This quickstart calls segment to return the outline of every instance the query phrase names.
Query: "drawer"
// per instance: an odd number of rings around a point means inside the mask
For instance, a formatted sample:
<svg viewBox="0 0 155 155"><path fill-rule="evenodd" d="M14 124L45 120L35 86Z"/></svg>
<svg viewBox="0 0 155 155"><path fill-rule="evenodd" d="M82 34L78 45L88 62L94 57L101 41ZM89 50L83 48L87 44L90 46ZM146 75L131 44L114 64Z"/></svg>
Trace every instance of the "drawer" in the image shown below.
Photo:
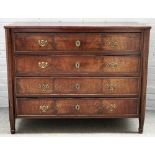
<svg viewBox="0 0 155 155"><path fill-rule="evenodd" d="M89 74L89 75L94 74L100 74L105 75L106 73L113 74L134 74L135 76L139 74L140 68L140 57L138 56L93 56L89 55L79 56L66 55L60 56L62 55L48 56L27 56L17 55L15 61L15 65L16 75L21 76L46 76L51 75L66 74L73 75L80 74L85 76Z"/></svg>
<svg viewBox="0 0 155 155"><path fill-rule="evenodd" d="M18 51L37 51L35 52L44 51L67 51L65 52L74 51L85 51L83 52L92 51L102 51L100 52L108 51L112 51L116 52L119 51L123 52L130 51L136 51L136 52L140 51L140 47L141 35L140 33L16 33L15 36L15 50Z"/></svg>
<svg viewBox="0 0 155 155"><path fill-rule="evenodd" d="M87 96L87 95L94 96L99 95L104 96L108 95L112 96L119 95L123 96L124 95L139 95L139 87L140 82L139 78L114 78L110 77L102 78L89 78L91 77L85 78L69 78L65 77L67 78L16 78L16 91L17 95L21 96L26 95L30 96L33 95L57 95L57 96L61 95L78 96L76 95Z"/></svg>
<svg viewBox="0 0 155 155"><path fill-rule="evenodd" d="M18 51L49 51L54 50L53 45L53 38L52 34L48 33L16 33L15 36L15 50Z"/></svg>
<svg viewBox="0 0 155 155"><path fill-rule="evenodd" d="M103 36L102 41L103 39L102 49L105 51L113 51L115 52L120 51L124 52L131 51L135 52L136 50L137 52L140 51L141 35L140 33L104 33Z"/></svg>
<svg viewBox="0 0 155 155"><path fill-rule="evenodd" d="M75 115L76 116L103 116L101 117L108 116L121 116L119 117L126 115L137 115L138 113L138 109L139 101L138 99L134 99L124 98L126 99L118 98L112 99L104 98L106 99L100 98L72 98L60 98L62 99L54 98L40 98L36 99L30 98L17 98L16 103L16 112L17 116L31 116L36 115L40 116L45 115L52 116L63 116L61 115L71 116Z"/></svg>

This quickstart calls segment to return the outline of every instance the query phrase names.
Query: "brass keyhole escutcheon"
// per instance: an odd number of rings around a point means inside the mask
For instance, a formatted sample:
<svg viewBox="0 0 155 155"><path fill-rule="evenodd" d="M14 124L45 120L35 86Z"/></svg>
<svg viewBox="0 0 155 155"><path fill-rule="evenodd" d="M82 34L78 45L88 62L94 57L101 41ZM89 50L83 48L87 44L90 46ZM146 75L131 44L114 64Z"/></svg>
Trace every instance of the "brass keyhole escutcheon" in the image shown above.
<svg viewBox="0 0 155 155"><path fill-rule="evenodd" d="M48 105L41 105L39 108L42 113L44 113L48 111L49 107Z"/></svg>
<svg viewBox="0 0 155 155"><path fill-rule="evenodd" d="M47 68L48 64L48 62L45 62L41 61L43 62L38 62L38 66L42 69L43 69Z"/></svg>
<svg viewBox="0 0 155 155"><path fill-rule="evenodd" d="M38 43L40 47L46 47L48 44L48 40L40 39L42 40L38 40Z"/></svg>
<svg viewBox="0 0 155 155"><path fill-rule="evenodd" d="M80 68L80 63L78 62L75 63L75 68L78 69Z"/></svg>
<svg viewBox="0 0 155 155"><path fill-rule="evenodd" d="M80 110L80 105L78 103L75 107L76 110Z"/></svg>
<svg viewBox="0 0 155 155"><path fill-rule="evenodd" d="M81 43L80 40L76 40L75 43L76 47L80 47Z"/></svg>
<svg viewBox="0 0 155 155"><path fill-rule="evenodd" d="M77 83L75 86L75 87L78 91L80 88L80 84Z"/></svg>
<svg viewBox="0 0 155 155"><path fill-rule="evenodd" d="M49 85L47 84L39 84L39 88L44 92L45 92L49 89Z"/></svg>

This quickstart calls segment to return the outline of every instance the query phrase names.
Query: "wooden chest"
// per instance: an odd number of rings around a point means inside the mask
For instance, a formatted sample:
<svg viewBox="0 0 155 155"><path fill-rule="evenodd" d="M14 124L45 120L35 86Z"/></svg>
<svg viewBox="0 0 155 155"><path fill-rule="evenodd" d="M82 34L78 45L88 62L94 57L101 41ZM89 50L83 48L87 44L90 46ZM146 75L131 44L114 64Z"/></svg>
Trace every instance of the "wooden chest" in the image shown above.
<svg viewBox="0 0 155 155"><path fill-rule="evenodd" d="M97 24L93 24L60 24L34 24L30 25L24 24L16 24L5 26L6 34L7 57L8 71L9 110L11 133L15 133L15 119L18 118L139 118L139 133L143 132L145 109L148 52L149 46L149 39L150 27L141 25L129 25L123 24L117 25Z"/></svg>

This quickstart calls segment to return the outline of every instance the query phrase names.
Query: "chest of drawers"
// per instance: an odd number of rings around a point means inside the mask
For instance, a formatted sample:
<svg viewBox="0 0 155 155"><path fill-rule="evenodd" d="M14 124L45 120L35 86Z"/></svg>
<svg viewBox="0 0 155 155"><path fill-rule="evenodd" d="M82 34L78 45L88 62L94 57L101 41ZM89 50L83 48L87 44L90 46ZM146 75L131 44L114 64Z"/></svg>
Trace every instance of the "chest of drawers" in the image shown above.
<svg viewBox="0 0 155 155"><path fill-rule="evenodd" d="M30 25L14 24L13 25L5 26L6 34L7 55L8 75L9 110L11 133L15 133L15 122L16 118L139 118L139 133L143 133L143 128L145 112L146 85L147 77L147 67L149 43L149 37L150 27L141 25L129 25L123 24L119 25L95 24L80 24L76 25L66 24L34 24Z"/></svg>

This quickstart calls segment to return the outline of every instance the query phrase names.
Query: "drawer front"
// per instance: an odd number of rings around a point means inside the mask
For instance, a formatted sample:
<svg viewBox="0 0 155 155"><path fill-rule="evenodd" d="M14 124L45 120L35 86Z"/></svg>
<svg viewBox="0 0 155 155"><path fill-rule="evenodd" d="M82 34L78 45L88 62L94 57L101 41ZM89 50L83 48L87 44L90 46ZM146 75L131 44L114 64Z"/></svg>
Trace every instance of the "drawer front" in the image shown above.
<svg viewBox="0 0 155 155"><path fill-rule="evenodd" d="M133 74L139 73L140 67L140 57L138 56L87 56L74 56L68 55L70 56L63 56L58 55L54 56L16 56L16 62L15 64L16 74L20 76L21 75L30 76L28 75L34 76L38 75L40 76L44 76L58 74L72 74L70 75L77 74L85 74L83 75L92 74L103 74L109 73L114 74L112 73L122 74L120 73L126 74L135 73Z"/></svg>
<svg viewBox="0 0 155 155"><path fill-rule="evenodd" d="M40 116L44 115L65 116L93 116L116 116L133 115L137 115L138 113L138 99L119 99L121 98L110 99L104 98L106 99L100 98L96 99L92 98L85 98L81 99L75 98L76 99L70 98L64 98L58 99L44 98L46 99L40 98L36 99L26 98L18 98L16 102L16 112L18 116L26 116L36 115Z"/></svg>
<svg viewBox="0 0 155 155"><path fill-rule="evenodd" d="M141 37L140 33L16 33L15 36L15 50L18 51L70 51L86 51L84 52L91 51L115 51L115 52L119 51L123 52L128 51L140 51L140 45Z"/></svg>
<svg viewBox="0 0 155 155"><path fill-rule="evenodd" d="M73 33L69 34L65 33L59 33L61 34L56 34L55 37L54 41L55 43L55 49L59 51L77 51L84 50L88 51L93 50L100 50L101 48L102 41L101 40L101 34L85 33Z"/></svg>
<svg viewBox="0 0 155 155"><path fill-rule="evenodd" d="M105 51L117 51L115 52L120 51L124 52L127 51L140 51L140 47L141 35L140 33L105 33L104 32L102 40L103 39L102 49Z"/></svg>
<svg viewBox="0 0 155 155"><path fill-rule="evenodd" d="M105 95L111 95L109 96L118 95L138 95L139 93L139 83L140 83L138 78L113 78L110 77L106 78L16 78L16 91L17 95L68 95L73 95L71 96L78 95Z"/></svg>
<svg viewBox="0 0 155 155"><path fill-rule="evenodd" d="M53 36L49 33L18 33L16 34L15 35L15 50L18 51L49 51L54 49L53 46Z"/></svg>

